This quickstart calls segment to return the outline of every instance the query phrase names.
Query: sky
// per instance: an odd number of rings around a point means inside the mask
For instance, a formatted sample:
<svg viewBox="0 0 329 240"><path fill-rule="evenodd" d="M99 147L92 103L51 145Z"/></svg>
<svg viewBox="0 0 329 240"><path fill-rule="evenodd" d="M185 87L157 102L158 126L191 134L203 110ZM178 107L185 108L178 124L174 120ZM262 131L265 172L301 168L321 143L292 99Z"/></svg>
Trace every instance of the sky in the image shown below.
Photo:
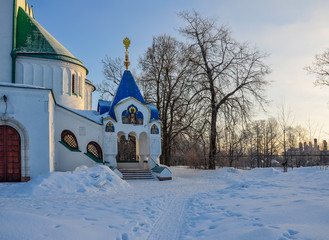
<svg viewBox="0 0 329 240"><path fill-rule="evenodd" d="M323 0L168 0L164 1L156 0L127 0L123 1L107 0L58 0L54 1L36 0L26 0L33 8L34 16L37 21L88 68L89 72L87 78L96 85L104 79L102 61L106 55L112 58L120 57L124 58L124 46L122 42L123 38L130 37L131 43L129 48L130 68L138 70L138 59L151 44L154 36L169 34L180 40L184 40L177 30L185 24L176 14L182 11L196 10L204 17L216 19L219 25L224 24L230 27L233 38L241 42L246 42L269 55L265 62L271 67L272 71L267 77L271 84L266 91L270 103L265 114L259 111L258 118L277 117L278 108L283 105L292 114L294 125L308 126L310 121L314 133L311 137L329 138L329 88L314 86L315 76L308 74L304 68L313 62L315 54L319 54L329 48L329 1ZM98 93L93 94L93 109L97 107ZM321 136L315 131L322 129Z"/></svg>

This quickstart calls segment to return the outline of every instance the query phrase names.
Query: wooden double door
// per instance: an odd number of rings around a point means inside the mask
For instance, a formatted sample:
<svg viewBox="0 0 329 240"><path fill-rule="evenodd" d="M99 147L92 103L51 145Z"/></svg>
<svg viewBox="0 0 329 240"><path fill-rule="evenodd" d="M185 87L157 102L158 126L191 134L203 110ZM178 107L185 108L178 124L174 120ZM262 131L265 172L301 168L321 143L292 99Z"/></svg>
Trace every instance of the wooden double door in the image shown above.
<svg viewBox="0 0 329 240"><path fill-rule="evenodd" d="M4 125L0 125L0 182L14 182L21 181L21 141L19 133L11 126Z"/></svg>

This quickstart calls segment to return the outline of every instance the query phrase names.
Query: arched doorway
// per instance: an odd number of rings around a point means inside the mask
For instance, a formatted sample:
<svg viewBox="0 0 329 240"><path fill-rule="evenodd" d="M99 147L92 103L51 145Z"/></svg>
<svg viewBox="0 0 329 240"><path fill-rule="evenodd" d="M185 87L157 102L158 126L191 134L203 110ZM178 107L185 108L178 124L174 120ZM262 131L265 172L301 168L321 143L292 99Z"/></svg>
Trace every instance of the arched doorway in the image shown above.
<svg viewBox="0 0 329 240"><path fill-rule="evenodd" d="M13 127L6 125L0 125L0 182L10 182L21 181L21 139L19 133Z"/></svg>
<svg viewBox="0 0 329 240"><path fill-rule="evenodd" d="M118 147L117 162L133 162L137 161L136 156L136 137L131 134L129 134L127 140L125 135L119 135L118 138Z"/></svg>

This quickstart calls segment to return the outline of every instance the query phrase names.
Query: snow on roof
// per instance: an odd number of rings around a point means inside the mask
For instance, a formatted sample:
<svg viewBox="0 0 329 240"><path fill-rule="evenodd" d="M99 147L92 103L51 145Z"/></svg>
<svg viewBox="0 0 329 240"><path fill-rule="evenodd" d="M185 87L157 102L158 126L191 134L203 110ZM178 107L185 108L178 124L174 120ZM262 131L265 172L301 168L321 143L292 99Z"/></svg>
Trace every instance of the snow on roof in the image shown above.
<svg viewBox="0 0 329 240"><path fill-rule="evenodd" d="M109 115L107 113L103 114L100 114L99 112L92 110L79 110L66 107L62 105L56 104L59 106L82 117L83 117L96 123L101 124L103 123L103 119Z"/></svg>
<svg viewBox="0 0 329 240"><path fill-rule="evenodd" d="M44 87L32 85L25 84L15 83L9 83L1 82L0 85L1 86L15 87L26 88L41 89L48 90L52 90Z"/></svg>
<svg viewBox="0 0 329 240"><path fill-rule="evenodd" d="M108 101L100 99L98 101L97 111L101 114L104 114L105 112L109 112L110 109L112 104L112 101Z"/></svg>

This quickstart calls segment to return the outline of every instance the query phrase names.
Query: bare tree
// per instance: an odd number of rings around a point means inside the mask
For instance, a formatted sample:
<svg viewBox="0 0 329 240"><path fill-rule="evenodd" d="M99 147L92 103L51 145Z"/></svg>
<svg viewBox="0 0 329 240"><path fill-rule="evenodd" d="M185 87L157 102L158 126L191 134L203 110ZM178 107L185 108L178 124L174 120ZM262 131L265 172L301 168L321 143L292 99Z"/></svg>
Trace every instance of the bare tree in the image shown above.
<svg viewBox="0 0 329 240"><path fill-rule="evenodd" d="M283 149L284 156L284 160L283 164L284 168L284 172L287 172L288 163L287 152L287 134L292 125L294 120L293 119L291 113L291 111L287 110L283 103L279 109L278 118L279 126L280 126L282 133L282 139L281 141Z"/></svg>
<svg viewBox="0 0 329 240"><path fill-rule="evenodd" d="M316 76L315 85L322 86L329 86L329 49L327 49L327 50L320 54L315 55L315 60L311 65L306 67L305 69L310 73L315 75Z"/></svg>
<svg viewBox="0 0 329 240"><path fill-rule="evenodd" d="M277 154L278 148L278 136L279 138L278 129L278 123L276 119L274 118L270 118L267 120L266 127L266 148L267 158L266 165L267 167L271 167L272 165L273 154Z"/></svg>
<svg viewBox="0 0 329 240"><path fill-rule="evenodd" d="M199 113L196 108L197 99L197 95L193 94L192 74L193 70L192 66L189 60L190 53L183 43L168 35L164 35L153 38L152 46L148 48L144 55L140 58L139 62L142 69L141 81L144 89L144 97L146 102L155 104L159 112L159 119L163 122L162 131L162 149L161 162L170 166L171 162L172 147L177 137L181 134L188 134L188 130L196 119Z"/></svg>
<svg viewBox="0 0 329 240"><path fill-rule="evenodd" d="M202 18L199 13L195 12L183 12L179 15L188 23L185 27L180 29L180 33L190 41L190 61L197 72L196 77L200 95L202 95L206 105L210 112L210 124L209 169L216 169L216 145L217 131L216 126L219 112L227 115L235 113L240 113L241 119L248 118L251 109L256 102L261 104L265 102L264 94L264 88L269 83L265 80L265 76L270 72L269 68L264 62L266 55L256 49L252 49L246 44L242 44L233 39L228 28L224 26L218 27L215 21L206 18Z"/></svg>
<svg viewBox="0 0 329 240"><path fill-rule="evenodd" d="M243 148L242 144L243 136L240 132L238 125L239 125L237 119L232 118L227 121L226 120L225 127L223 130L224 140L222 146L223 144L223 149L224 150L220 151L220 156L227 159L226 164L224 162L222 166L226 166L233 167L233 165L234 161L236 165L238 165L239 159L243 154Z"/></svg>
<svg viewBox="0 0 329 240"><path fill-rule="evenodd" d="M120 82L124 72L124 66L123 62L124 62L120 57L113 59L107 56L102 60L103 66L103 73L105 77L105 79L101 83L97 85L97 90L100 94L100 98L106 100L108 100L113 97L118 86Z"/></svg>

